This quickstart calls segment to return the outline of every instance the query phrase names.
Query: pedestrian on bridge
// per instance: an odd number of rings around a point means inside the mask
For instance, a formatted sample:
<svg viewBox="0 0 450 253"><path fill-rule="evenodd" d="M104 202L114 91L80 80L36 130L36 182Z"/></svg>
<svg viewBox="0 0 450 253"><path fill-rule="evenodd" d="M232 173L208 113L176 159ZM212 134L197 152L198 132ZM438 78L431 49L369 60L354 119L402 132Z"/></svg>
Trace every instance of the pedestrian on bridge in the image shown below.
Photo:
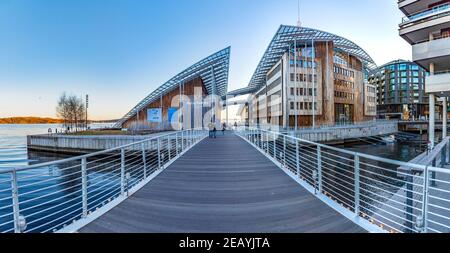
<svg viewBox="0 0 450 253"><path fill-rule="evenodd" d="M209 134L209 138L212 138L213 136L213 132L215 128L214 124L211 122L208 124Z"/></svg>
<svg viewBox="0 0 450 253"><path fill-rule="evenodd" d="M225 121L222 125L222 135L224 135L226 130L226 125Z"/></svg>

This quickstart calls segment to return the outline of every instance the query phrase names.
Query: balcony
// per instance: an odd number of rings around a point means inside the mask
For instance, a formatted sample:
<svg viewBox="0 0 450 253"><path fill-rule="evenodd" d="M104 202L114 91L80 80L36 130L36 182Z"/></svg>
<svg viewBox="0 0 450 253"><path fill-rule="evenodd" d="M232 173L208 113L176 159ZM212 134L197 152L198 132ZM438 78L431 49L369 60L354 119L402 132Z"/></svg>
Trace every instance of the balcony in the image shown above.
<svg viewBox="0 0 450 253"><path fill-rule="evenodd" d="M422 41L428 39L430 33L437 30L444 29L450 27L450 4L444 4L444 5L416 13L407 17L404 17L400 25L400 35L411 44L415 44L418 41Z"/></svg>
<svg viewBox="0 0 450 253"><path fill-rule="evenodd" d="M425 10L429 9L429 6L437 4L438 3L443 1L441 0L399 0L398 3L398 7L406 16L410 16L414 14L415 13L423 12Z"/></svg>
<svg viewBox="0 0 450 253"><path fill-rule="evenodd" d="M434 40L428 41L413 45L412 52L413 57L413 61L421 65L426 69L429 70L429 65L432 61L437 65L441 66L441 69L446 69L450 67L450 37L445 37L447 38L442 38Z"/></svg>
<svg viewBox="0 0 450 253"><path fill-rule="evenodd" d="M450 70L449 70L437 73L434 75L427 76L425 80L425 92L428 93L433 93L439 96L450 96Z"/></svg>
<svg viewBox="0 0 450 253"><path fill-rule="evenodd" d="M419 8L414 5L418 5L421 1L417 0L399 0L398 3L398 8L406 15L408 15L408 13L417 12L417 11L420 7Z"/></svg>

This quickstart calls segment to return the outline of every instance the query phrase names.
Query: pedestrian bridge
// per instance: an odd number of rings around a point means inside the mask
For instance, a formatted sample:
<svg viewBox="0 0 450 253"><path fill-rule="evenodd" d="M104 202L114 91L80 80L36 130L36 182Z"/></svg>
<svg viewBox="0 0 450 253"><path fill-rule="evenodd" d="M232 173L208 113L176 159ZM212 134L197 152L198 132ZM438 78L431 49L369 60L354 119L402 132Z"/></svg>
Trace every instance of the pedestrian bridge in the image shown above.
<svg viewBox="0 0 450 253"><path fill-rule="evenodd" d="M189 130L171 133L109 150L47 163L33 165L0 172L11 177L0 182L0 200L0 232L70 232L93 233L116 232L254 232L258 233L279 232L339 232L346 233L379 232L449 232L450 222L450 174L447 169L402 162L348 151L260 129L245 129L235 132L219 133L216 139L208 138L205 130ZM409 194L400 194L402 190L411 192L413 197Z"/></svg>
<svg viewBox="0 0 450 253"><path fill-rule="evenodd" d="M95 221L82 228L79 232L228 232L363 232L364 230L331 208L300 186L267 158L238 136L231 134L223 136L219 133L217 139L206 139L198 144L164 170L161 174L132 196Z"/></svg>

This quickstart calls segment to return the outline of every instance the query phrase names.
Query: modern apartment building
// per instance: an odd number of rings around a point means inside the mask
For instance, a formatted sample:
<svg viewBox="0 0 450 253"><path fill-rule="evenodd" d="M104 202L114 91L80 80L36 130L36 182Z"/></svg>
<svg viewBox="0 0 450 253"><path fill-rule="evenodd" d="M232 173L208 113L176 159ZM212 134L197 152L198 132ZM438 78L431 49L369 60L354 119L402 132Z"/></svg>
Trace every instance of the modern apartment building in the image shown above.
<svg viewBox="0 0 450 253"><path fill-rule="evenodd" d="M442 103L443 107L442 112L442 116L444 124L444 136L447 136L447 98L450 94L450 0L400 0L398 3L399 8L405 15L399 27L400 36L412 45L412 56L414 62L418 64L431 74L425 78L425 91L429 96L430 117L429 134L430 141L434 146L435 138L434 130L435 128L436 111L435 107L437 97Z"/></svg>
<svg viewBox="0 0 450 253"><path fill-rule="evenodd" d="M411 119L418 119L422 117L427 117L429 112L428 105L428 97L425 93L425 80L427 73L422 67L410 61L402 60L395 60L377 68L369 77L369 82L376 87L377 99L377 113L379 118L395 118L408 120Z"/></svg>
<svg viewBox="0 0 450 253"><path fill-rule="evenodd" d="M333 34L313 29L296 26L286 26L282 25L275 35L258 66L247 88L242 89L242 93L252 94L252 98L248 105L248 110L241 110L241 112L248 112L248 115L241 115L251 124L266 124L284 127L306 127L327 124L359 122L375 119L376 115L376 92L375 87L367 82L367 76L369 69L375 68L375 63L367 53L357 45L349 40Z"/></svg>

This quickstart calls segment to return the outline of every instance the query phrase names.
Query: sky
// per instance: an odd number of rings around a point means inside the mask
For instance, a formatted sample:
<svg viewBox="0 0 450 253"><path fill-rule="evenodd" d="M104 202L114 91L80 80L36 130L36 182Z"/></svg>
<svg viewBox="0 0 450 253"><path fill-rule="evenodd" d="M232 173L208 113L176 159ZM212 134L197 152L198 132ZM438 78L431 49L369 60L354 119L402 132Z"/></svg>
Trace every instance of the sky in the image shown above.
<svg viewBox="0 0 450 253"><path fill-rule="evenodd" d="M148 94L175 75L199 60L226 47L231 46L229 91L247 86L254 71L280 24L295 25L297 21L297 0L63 0L0 0L0 117L27 116L56 117L55 108L58 97L64 92L84 97L88 93L90 99L89 112L91 120L119 119ZM312 1L300 0L300 19L303 26L322 30L342 36L354 42L368 52L378 65L397 59L411 60L411 46L398 36L398 28L402 15L397 6L397 0L318 0Z"/></svg>

